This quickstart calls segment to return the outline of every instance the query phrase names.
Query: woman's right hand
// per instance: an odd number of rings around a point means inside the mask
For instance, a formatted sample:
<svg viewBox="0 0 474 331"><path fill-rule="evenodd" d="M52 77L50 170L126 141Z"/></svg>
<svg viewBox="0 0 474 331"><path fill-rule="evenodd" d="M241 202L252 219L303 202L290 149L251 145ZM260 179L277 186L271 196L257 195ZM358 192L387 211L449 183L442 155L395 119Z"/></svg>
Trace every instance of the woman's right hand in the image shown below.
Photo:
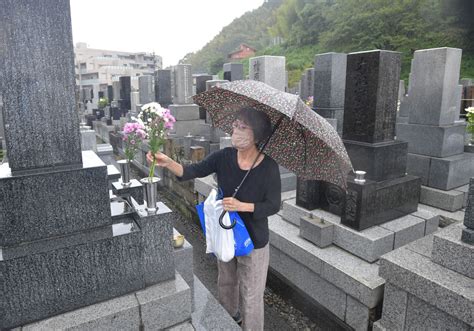
<svg viewBox="0 0 474 331"><path fill-rule="evenodd" d="M158 153L155 153L155 164L158 166L163 167L167 167L172 163L172 159L170 158L166 155L160 152L156 152ZM148 152L146 156L147 158L148 163L151 164L153 161L153 154L150 152Z"/></svg>

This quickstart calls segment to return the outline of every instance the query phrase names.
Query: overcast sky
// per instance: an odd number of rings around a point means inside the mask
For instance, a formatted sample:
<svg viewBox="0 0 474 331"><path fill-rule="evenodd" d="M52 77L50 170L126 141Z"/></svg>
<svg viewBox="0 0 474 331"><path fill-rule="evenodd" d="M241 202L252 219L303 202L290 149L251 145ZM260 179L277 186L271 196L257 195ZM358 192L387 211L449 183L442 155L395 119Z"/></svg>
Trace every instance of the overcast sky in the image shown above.
<svg viewBox="0 0 474 331"><path fill-rule="evenodd" d="M164 66L174 65L189 52L193 52L199 50L233 20L246 12L257 8L263 4L263 0L71 0L73 35L74 43L85 42L92 48L137 52L139 51L154 52L163 57Z"/></svg>

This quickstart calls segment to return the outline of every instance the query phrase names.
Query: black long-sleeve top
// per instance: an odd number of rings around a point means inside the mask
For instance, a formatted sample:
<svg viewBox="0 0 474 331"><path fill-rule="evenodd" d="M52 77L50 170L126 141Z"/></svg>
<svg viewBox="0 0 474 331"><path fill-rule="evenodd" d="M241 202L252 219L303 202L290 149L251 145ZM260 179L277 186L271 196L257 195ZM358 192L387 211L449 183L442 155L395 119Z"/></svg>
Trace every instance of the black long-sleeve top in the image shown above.
<svg viewBox="0 0 474 331"><path fill-rule="evenodd" d="M254 212L238 212L244 222L256 249L264 247L268 243L269 239L268 216L272 215L278 212L280 208L281 198L281 183L279 169L277 163L270 157L265 155L264 159L252 170L237 194L235 198L242 202L250 203L254 203ZM189 165L183 167L184 172L182 177L178 177L179 180L186 180L193 179L197 177L205 177L213 173L217 174L218 186L222 189L224 197L231 197L235 189L241 182L247 171L240 169L237 159L237 149L230 147L212 153L201 162Z"/></svg>

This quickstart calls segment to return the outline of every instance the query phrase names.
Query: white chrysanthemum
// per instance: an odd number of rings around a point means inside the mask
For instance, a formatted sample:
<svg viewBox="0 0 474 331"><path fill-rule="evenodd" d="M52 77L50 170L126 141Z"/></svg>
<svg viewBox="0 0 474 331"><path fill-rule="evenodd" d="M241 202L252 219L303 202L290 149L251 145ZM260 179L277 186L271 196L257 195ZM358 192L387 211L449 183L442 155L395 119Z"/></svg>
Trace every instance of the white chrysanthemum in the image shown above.
<svg viewBox="0 0 474 331"><path fill-rule="evenodd" d="M464 110L469 113L474 113L474 107L469 107Z"/></svg>

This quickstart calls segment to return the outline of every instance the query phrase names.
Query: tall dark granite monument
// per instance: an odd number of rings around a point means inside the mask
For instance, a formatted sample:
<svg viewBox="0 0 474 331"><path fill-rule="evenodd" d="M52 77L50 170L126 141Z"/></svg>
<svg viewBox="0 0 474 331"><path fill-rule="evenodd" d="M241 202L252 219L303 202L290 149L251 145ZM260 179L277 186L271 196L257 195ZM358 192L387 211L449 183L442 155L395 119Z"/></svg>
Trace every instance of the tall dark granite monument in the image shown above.
<svg viewBox="0 0 474 331"><path fill-rule="evenodd" d="M400 52L376 51L352 53L348 55L345 94L343 131L343 140L355 170L367 172L363 181L349 178L347 195L338 187L319 181L319 186L311 189L316 192L316 206L341 216L341 222L350 227L360 230L395 219L416 211L419 199L421 182L418 177L405 175L407 158L407 143L394 140L395 122L400 70Z"/></svg>
<svg viewBox="0 0 474 331"><path fill-rule="evenodd" d="M75 79L69 0L1 0L0 8L0 94L4 104L5 135L10 163L0 165L0 329L5 330L133 292L175 277L174 261L171 243L172 231L172 213L149 216L109 201L107 167L93 151L82 152L78 115L75 111Z"/></svg>
<svg viewBox="0 0 474 331"><path fill-rule="evenodd" d="M173 102L172 99L171 73L171 70L167 70L163 69L164 70L157 70L155 73L155 99L161 106L166 108Z"/></svg>
<svg viewBox="0 0 474 331"><path fill-rule="evenodd" d="M120 86L120 109L126 111L130 111L131 109L131 77L129 76L121 76L120 78L119 76Z"/></svg>
<svg viewBox="0 0 474 331"><path fill-rule="evenodd" d="M198 94L206 91L206 82L213 79L211 75L203 74L199 74L201 75L194 75L195 80L196 94ZM206 118L206 112L205 108L201 107L199 107L199 118L205 120Z"/></svg>

